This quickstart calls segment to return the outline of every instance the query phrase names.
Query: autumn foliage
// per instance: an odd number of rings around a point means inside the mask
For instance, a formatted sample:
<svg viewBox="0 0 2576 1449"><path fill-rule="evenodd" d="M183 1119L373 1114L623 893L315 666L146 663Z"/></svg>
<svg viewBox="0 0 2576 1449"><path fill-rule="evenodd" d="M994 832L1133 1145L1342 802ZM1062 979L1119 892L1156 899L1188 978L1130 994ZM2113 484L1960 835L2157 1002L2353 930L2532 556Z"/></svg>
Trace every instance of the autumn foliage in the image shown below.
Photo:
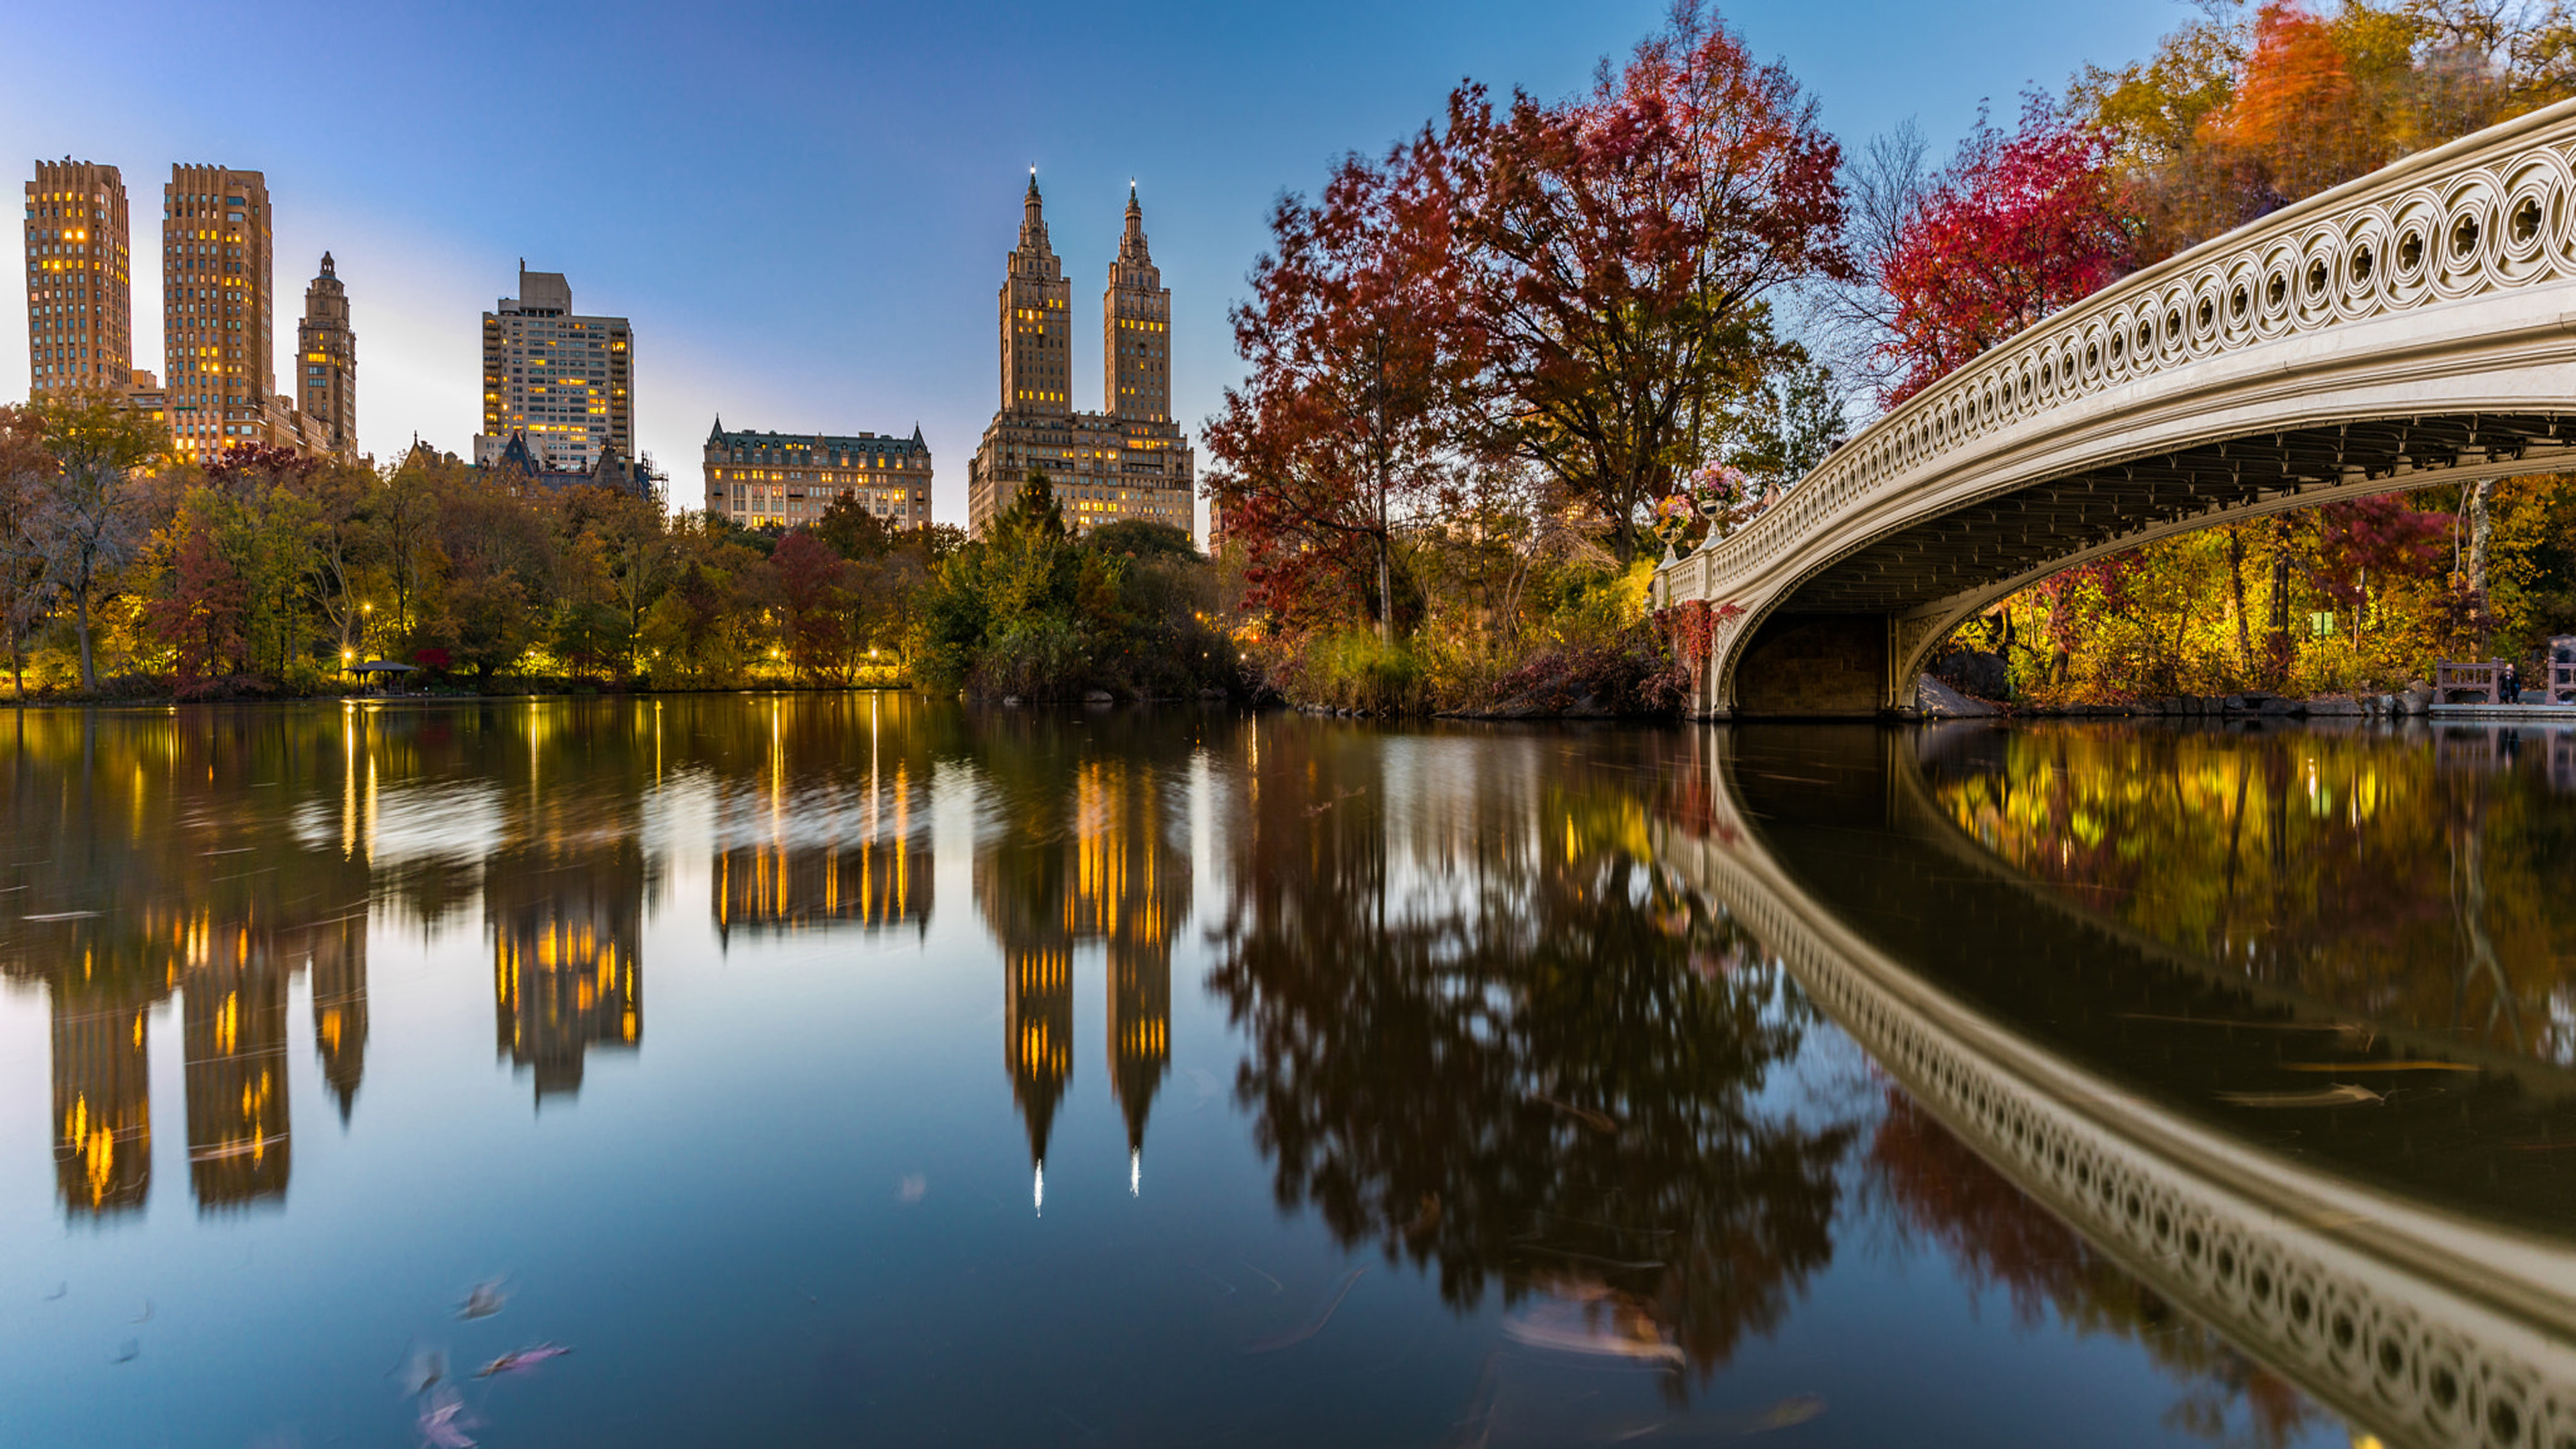
<svg viewBox="0 0 2576 1449"><path fill-rule="evenodd" d="M1968 138L1955 162L1932 183L1896 249L1882 260L1878 282L1895 302L1891 333L1880 349L1895 366L1896 384L1886 401L1895 403L2040 319L2116 280L2132 268L2134 246L2103 136L2059 114L2044 98L2033 97L2017 130L2007 134L1982 123Z"/></svg>
<svg viewBox="0 0 2576 1449"><path fill-rule="evenodd" d="M1234 326L1250 374L1209 427L1213 497L1255 636L1288 686L1379 708L1428 678L1430 703L1475 703L1502 689L1585 698L1591 691L1549 661L1625 656L1625 631L1637 625L1654 507L1703 464L1733 454L1771 478L1803 474L1839 434L1839 404L1800 349L1775 333L1771 300L1800 279L1853 275L1843 248L1839 148L1785 69L1760 63L1706 8L1688 5L1581 94L1555 100L1462 84L1439 117L1379 158L1341 161L1316 197L1283 199Z"/></svg>
<svg viewBox="0 0 2576 1449"><path fill-rule="evenodd" d="M1947 168L1893 193L1910 198L1891 243L1870 253L1887 308L1875 343L1892 403L2130 271L2422 149L2576 91L2576 36L2554 10L2348 3L2326 14L2277 0L2249 12L2214 11L2174 32L2147 62L2081 75L2063 102L2035 96L2010 134L1980 124ZM2301 692L2399 687L2436 659L2520 653L2547 635L2576 630L2576 576L2567 573L2565 538L2576 516L2555 479L2523 479L2468 508L2458 487L2321 508L2163 541L2063 572L1999 606L1964 642L2008 654L2017 690L2045 699L2126 699L2260 687Z"/></svg>

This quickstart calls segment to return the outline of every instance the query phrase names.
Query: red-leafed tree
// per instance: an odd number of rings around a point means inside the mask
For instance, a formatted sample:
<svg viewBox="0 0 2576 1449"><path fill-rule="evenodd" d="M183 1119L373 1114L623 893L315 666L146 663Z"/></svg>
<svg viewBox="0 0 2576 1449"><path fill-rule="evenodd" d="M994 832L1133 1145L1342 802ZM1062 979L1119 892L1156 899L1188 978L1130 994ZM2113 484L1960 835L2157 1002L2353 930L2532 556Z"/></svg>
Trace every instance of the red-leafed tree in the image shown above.
<svg viewBox="0 0 2576 1449"><path fill-rule="evenodd" d="M852 624L852 566L809 529L800 527L781 536L771 556L779 593L786 656L808 680L823 679L846 683L851 669L854 639Z"/></svg>
<svg viewBox="0 0 2576 1449"><path fill-rule="evenodd" d="M179 536L171 566L168 592L145 603L144 616L156 634L174 645L177 675L183 689L199 681L239 672L250 645L247 630L252 591L248 581L208 528L189 522Z"/></svg>
<svg viewBox="0 0 2576 1449"><path fill-rule="evenodd" d="M1385 640L1393 639L1399 589L1395 536L1411 514L1435 497L1450 474L1447 420L1465 365L1446 326L1459 305L1448 212L1419 145L1399 149L1380 164L1346 157L1314 203L1285 196L1272 216L1273 249L1254 266L1252 299L1232 309L1237 348L1252 370L1207 429L1208 447L1223 466L1210 488L1230 536L1246 548L1250 603L1292 621L1363 610Z"/></svg>
<svg viewBox="0 0 2576 1449"><path fill-rule="evenodd" d="M1891 332L1880 350L1896 367L1891 406L2031 324L2115 280L2132 267L2133 245L2102 138L2058 116L2042 98L2032 97L2018 129L2008 134L1982 122L1926 193L1894 248L1882 261L1878 282L1895 301Z"/></svg>
<svg viewBox="0 0 2576 1449"><path fill-rule="evenodd" d="M1765 295L1799 278L1847 276L1838 144L1817 125L1813 106L1782 67L1760 65L1710 11L1685 0L1669 25L1572 103L1551 106L1518 93L1499 111L1480 86L1457 90L1431 150L1451 199L1464 289L1457 327L1478 370L1466 443L1481 454L1522 459L1601 516L1616 554L1631 559L1646 540L1649 508L1727 432L1729 409L1757 384L1773 353L1763 308Z"/></svg>

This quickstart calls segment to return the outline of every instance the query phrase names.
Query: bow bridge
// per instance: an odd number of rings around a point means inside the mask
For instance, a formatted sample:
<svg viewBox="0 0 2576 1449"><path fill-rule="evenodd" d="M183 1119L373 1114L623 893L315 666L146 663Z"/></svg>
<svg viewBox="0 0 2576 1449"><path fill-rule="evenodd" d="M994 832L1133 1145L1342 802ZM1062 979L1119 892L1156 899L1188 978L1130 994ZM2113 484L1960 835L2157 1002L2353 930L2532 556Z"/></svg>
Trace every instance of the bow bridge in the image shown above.
<svg viewBox="0 0 2576 1449"><path fill-rule="evenodd" d="M1871 424L1745 527L1658 571L1654 602L1711 609L1708 654L1695 662L1697 716L1868 716L1910 706L1914 682L1931 650L1963 620L2050 573L2161 537L2339 499L2576 466L2576 102L2566 102L2418 154L2131 275L1963 366Z"/></svg>

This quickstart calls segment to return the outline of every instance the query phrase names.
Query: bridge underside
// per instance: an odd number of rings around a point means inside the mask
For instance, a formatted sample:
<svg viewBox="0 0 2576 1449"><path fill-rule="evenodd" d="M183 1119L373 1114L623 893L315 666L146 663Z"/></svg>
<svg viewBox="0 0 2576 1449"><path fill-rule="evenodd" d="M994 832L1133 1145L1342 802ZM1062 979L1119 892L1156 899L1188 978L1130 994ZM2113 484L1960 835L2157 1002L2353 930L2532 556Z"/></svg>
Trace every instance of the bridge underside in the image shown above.
<svg viewBox="0 0 2576 1449"><path fill-rule="evenodd" d="M1924 658L1956 624L2000 597L2066 567L2175 533L2301 507L2479 477L2547 470L2562 455L2576 469L2576 416L2518 413L2392 418L2259 433L2148 454L2000 493L1872 538L1810 573L1761 614L1732 660L1730 688L1717 691L1739 717L1862 717L1905 706Z"/></svg>

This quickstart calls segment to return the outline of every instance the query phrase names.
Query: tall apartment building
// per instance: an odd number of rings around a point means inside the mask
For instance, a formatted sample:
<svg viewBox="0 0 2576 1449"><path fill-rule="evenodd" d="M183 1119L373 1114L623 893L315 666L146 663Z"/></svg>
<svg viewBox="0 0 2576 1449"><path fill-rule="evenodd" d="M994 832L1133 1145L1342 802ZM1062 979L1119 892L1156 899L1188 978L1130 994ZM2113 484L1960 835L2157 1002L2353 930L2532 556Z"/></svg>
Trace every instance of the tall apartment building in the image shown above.
<svg viewBox="0 0 2576 1449"><path fill-rule="evenodd" d="M711 430L703 452L707 511L746 526L773 525L789 527L817 520L836 497L852 497L893 528L924 528L931 520L932 456L917 424L910 439L866 433L852 436L802 435L723 430L719 417Z"/></svg>
<svg viewBox="0 0 2576 1449"><path fill-rule="evenodd" d="M174 164L164 197L164 388L174 438L182 457L211 459L229 444L253 442L298 446L285 410L273 404L273 225L263 173L217 166Z"/></svg>
<svg viewBox="0 0 2576 1449"><path fill-rule="evenodd" d="M309 433L322 449L344 456L356 456L355 344L345 286L337 279L334 259L327 250L321 258L319 274L308 284L298 338L293 398L305 417Z"/></svg>
<svg viewBox="0 0 2576 1449"><path fill-rule="evenodd" d="M36 163L34 178L26 184L25 240L31 394L77 387L125 389L132 379L131 266L128 203L118 167L68 159Z"/></svg>
<svg viewBox="0 0 2576 1449"><path fill-rule="evenodd" d="M549 470L588 471L596 466L603 450L612 447L621 457L634 457L631 326L626 318L573 315L569 284L562 274L529 272L521 261L518 297L500 299L496 311L483 314L482 432L474 439L475 462L486 467L496 463L514 435L524 436L528 450Z"/></svg>
<svg viewBox="0 0 2576 1449"><path fill-rule="evenodd" d="M1034 171L1024 198L1024 220L999 293L1000 407L985 432L969 471L969 530L976 537L1014 500L1030 471L1044 472L1069 525L1081 532L1129 518L1163 523L1191 533L1194 520L1194 455L1188 437L1171 419L1170 295L1150 257L1139 204L1132 186L1123 233L1102 302L1103 411L1079 412L1072 405L1070 289L1050 243Z"/></svg>

